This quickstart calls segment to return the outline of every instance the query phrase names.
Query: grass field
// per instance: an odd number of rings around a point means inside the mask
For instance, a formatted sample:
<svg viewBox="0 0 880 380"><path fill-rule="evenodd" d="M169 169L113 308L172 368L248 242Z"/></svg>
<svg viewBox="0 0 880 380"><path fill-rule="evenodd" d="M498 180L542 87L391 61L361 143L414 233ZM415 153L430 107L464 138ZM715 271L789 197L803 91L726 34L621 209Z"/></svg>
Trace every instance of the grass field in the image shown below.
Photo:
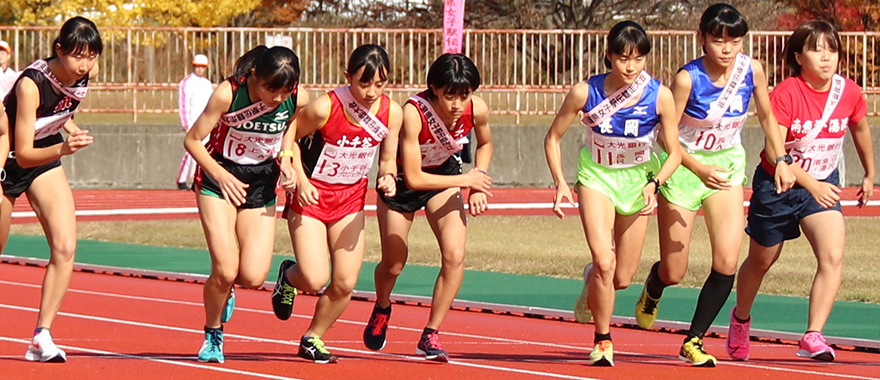
<svg viewBox="0 0 880 380"><path fill-rule="evenodd" d="M579 277L590 256L578 217L573 215L561 220L551 216L484 216L469 219L469 231L466 262L467 269L573 278ZM877 248L880 244L880 224L876 218L848 217L843 284L838 299L880 303L880 262L877 258ZM177 247L206 248L204 236L199 220L189 220L86 222L78 222L78 237L84 239ZM765 280L761 291L767 293L807 297L816 262L806 238L801 238L786 244L779 262L773 267ZM681 286L701 287L711 265L708 238L703 222L698 218L694 233L689 271ZM410 239L411 247L409 264L439 265L439 254L436 242L424 217L417 217ZM633 283L641 284L652 263L659 258L656 219L652 217L640 266ZM366 225L367 242L365 260L376 262L380 257L378 226L375 217L368 217ZM279 219L276 228L275 254L293 255L285 220ZM40 226L35 224L12 225L12 233L35 235L43 234ZM740 260L744 259L747 252L748 240L744 237Z"/></svg>

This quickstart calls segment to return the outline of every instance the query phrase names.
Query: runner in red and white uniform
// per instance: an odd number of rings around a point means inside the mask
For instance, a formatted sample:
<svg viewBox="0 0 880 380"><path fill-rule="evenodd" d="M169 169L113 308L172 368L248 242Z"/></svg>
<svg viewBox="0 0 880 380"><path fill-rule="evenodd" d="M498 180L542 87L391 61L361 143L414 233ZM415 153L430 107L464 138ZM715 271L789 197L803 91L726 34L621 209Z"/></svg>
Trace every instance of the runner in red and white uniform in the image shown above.
<svg viewBox="0 0 880 380"><path fill-rule="evenodd" d="M770 95L774 112L786 138L785 145L796 165L791 165L798 184L790 191L778 195L773 189L772 182L775 167L764 154L755 172L746 232L750 235L749 255L740 267L737 283L737 304L732 312L727 343L728 352L734 360L746 360L749 356L749 335L752 306L764 276L780 255L785 240L796 239L803 232L811 244L818 263L810 294L809 314L806 332L800 341L797 355L821 361L833 361L836 353L826 342L821 332L828 318L841 283L845 236L844 221L840 207L838 161L842 155L845 132L849 129L865 172L859 193L859 206L863 207L872 195L875 172L871 133L866 117L867 107L859 86L853 81L837 74L841 44L837 31L827 22L815 20L801 25L789 38L785 51L786 64L795 75L778 84Z"/></svg>
<svg viewBox="0 0 880 380"><path fill-rule="evenodd" d="M406 262L408 254L408 237L415 212L423 208L440 246L441 268L434 287L430 316L416 346L416 353L428 360L447 362L448 356L438 341L438 331L461 285L463 278L466 235L466 218L460 187L471 188L468 199L471 215L477 216L487 209L487 193L492 180L487 175L492 153L491 137L488 122L488 108L483 100L472 93L480 86L479 72L471 60L461 54L446 54L439 57L430 67L427 78L428 90L409 99L403 109L404 121L397 166L397 194L380 194L378 216L382 247L382 259L374 271L377 301L364 332L365 346L377 351L384 347L391 308L390 298L394 285ZM471 129L476 133L475 168L463 175L459 155Z"/></svg>
<svg viewBox="0 0 880 380"><path fill-rule="evenodd" d="M378 190L391 197L397 189L393 180L397 171L394 160L402 117L399 105L384 94L390 74L390 63L384 48L371 44L358 47L351 55L345 76L350 85L338 88L316 99L306 107L296 125L296 133L299 143L293 150L294 166L297 170L297 191L288 193L285 212L296 259L282 262L272 299L273 309L278 319L287 320L291 315L297 289L315 294L327 285L316 305L311 323L301 338L298 353L300 357L319 363L335 363L337 359L324 345L323 335L346 309L357 281L364 254L364 207L367 188L367 174L379 149L379 165Z"/></svg>
<svg viewBox="0 0 880 380"><path fill-rule="evenodd" d="M45 362L66 362L66 354L54 344L49 330L58 312L72 276L76 247L76 221L72 191L61 164L61 157L72 154L94 142L87 130L81 130L73 120L74 112L87 93L89 79L97 73L96 57L102 53L103 44L96 26L91 20L75 16L65 22L52 46L51 58L35 61L24 70L5 100L5 114L12 129L6 138L6 117L0 123L0 177L4 197L0 209L0 252L7 242L13 206L19 196L25 193L44 230L50 250L50 257L43 284L39 315L34 336L25 355L26 360ZM68 133L66 140L61 133L62 128Z"/></svg>
<svg viewBox="0 0 880 380"><path fill-rule="evenodd" d="M200 216L212 261L211 273L204 286L205 324L205 339L198 355L198 361L223 363L223 325L232 315L234 304L233 284L249 288L262 287L270 269L275 235L275 191L280 175L282 188L293 190L296 175L291 162L291 149L294 144L294 134L289 128L298 114L297 110L308 102L308 94L299 88L300 69L298 57L289 48L257 46L237 60L231 76L216 88L206 108L185 137L184 146L198 164L194 182ZM202 142L211 133L207 145Z"/></svg>

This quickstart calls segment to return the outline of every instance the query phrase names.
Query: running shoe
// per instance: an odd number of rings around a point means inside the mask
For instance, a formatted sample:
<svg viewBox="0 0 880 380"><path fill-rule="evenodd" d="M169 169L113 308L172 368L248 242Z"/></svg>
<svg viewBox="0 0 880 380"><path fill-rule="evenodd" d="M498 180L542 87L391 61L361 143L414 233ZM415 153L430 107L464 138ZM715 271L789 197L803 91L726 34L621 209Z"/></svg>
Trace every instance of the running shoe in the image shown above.
<svg viewBox="0 0 880 380"><path fill-rule="evenodd" d="M315 363L319 364L336 363L337 361L337 357L329 352L325 347L323 340L319 336L311 337L307 337L303 336L301 340L298 352L299 357L311 360Z"/></svg>
<svg viewBox="0 0 880 380"><path fill-rule="evenodd" d="M48 329L43 329L33 337L24 356L26 360L31 361L62 363L66 362L66 353L55 345Z"/></svg>
<svg viewBox="0 0 880 380"><path fill-rule="evenodd" d="M645 286L635 306L635 317L640 328L646 329L650 329L653 325L656 319L658 311L658 306L660 299L651 298L647 291Z"/></svg>
<svg viewBox="0 0 880 380"><path fill-rule="evenodd" d="M614 366L613 357L613 345L611 340L602 340L596 344L589 356L589 365L594 366L605 366L607 367Z"/></svg>
<svg viewBox="0 0 880 380"><path fill-rule="evenodd" d="M286 278L286 271L296 263L292 260L284 260L280 265L278 274L278 278L275 284L272 296L272 302L273 310L277 318L281 320L287 320L292 315L294 299L297 294L296 288L289 284Z"/></svg>
<svg viewBox="0 0 880 380"><path fill-rule="evenodd" d="M589 305L588 294L589 296L589 283L592 273L593 263L591 262L585 266L583 272L584 284L581 292L578 298L575 300L574 311L576 321L580 323L589 323L592 318L592 314Z"/></svg>
<svg viewBox="0 0 880 380"><path fill-rule="evenodd" d="M449 359L447 352L442 347L439 341L438 331L428 334L423 334L418 343L415 353L418 355L424 355L425 359L428 360L447 363Z"/></svg>
<svg viewBox="0 0 880 380"><path fill-rule="evenodd" d="M378 351L384 348L386 344L386 334L390 317L390 305L387 313L383 313L378 304L375 304L368 323L365 328L363 335L364 343L367 348Z"/></svg>
<svg viewBox="0 0 880 380"><path fill-rule="evenodd" d="M750 319L744 323L739 322L735 317L736 306L734 307L731 313L728 334L726 340L726 349L731 359L741 361L748 360L750 348L750 327L751 319Z"/></svg>
<svg viewBox="0 0 880 380"><path fill-rule="evenodd" d="M715 357L709 354L704 351L702 339L700 337L694 336L683 344L680 350L679 359L686 362L690 363L694 366L699 367L715 367L717 361Z"/></svg>
<svg viewBox="0 0 880 380"><path fill-rule="evenodd" d="M835 350L828 345L823 335L819 332L814 331L805 333L800 341L797 356L809 358L819 361L830 362L834 360L836 356Z"/></svg>
<svg viewBox="0 0 880 380"><path fill-rule="evenodd" d="M201 348L198 354L198 362L207 362L224 363L225 360L223 352L223 332L218 329L205 332L205 339Z"/></svg>
<svg viewBox="0 0 880 380"><path fill-rule="evenodd" d="M234 311L235 303L235 295L234 288L235 287L231 288L229 297L223 310L221 314L221 323L225 323L229 321Z"/></svg>

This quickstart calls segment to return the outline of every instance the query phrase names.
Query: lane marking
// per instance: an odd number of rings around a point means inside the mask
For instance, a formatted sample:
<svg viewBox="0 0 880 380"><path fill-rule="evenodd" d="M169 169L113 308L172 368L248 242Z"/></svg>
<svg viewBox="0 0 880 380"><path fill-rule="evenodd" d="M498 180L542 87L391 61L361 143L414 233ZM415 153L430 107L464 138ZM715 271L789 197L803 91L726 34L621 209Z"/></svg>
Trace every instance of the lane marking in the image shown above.
<svg viewBox="0 0 880 380"><path fill-rule="evenodd" d="M173 360L152 356L146 356L121 353L68 345L59 345L57 346L69 352L82 352L101 355L114 358L135 359L172 365L213 371L261 378L281 380L304 380L302 379L268 374L227 368L221 367L217 364L210 365L193 363ZM0 336L0 341L4 341L18 343L25 345L30 342L26 339L21 339L3 336ZM196 357L181 357L176 360L188 360L195 361ZM15 358L24 360L20 356Z"/></svg>
<svg viewBox="0 0 880 380"><path fill-rule="evenodd" d="M718 362L719 366L727 365L773 371L786 372L864 380L880 380L880 378L822 372L753 364L742 362L726 362ZM58 314L83 319L188 333L203 334L201 330L94 316L62 312ZM593 378L574 377L562 374L545 373L519 369L481 364L460 360L451 360L451 364L477 368L569 379L598 380ZM70 289L69 292L80 293L101 296L202 307L202 303L136 296L76 289ZM552 347L560 347L559 344L460 333L448 332L444 331L444 335L501 342ZM372 355L402 359L406 361L424 361L414 356L384 353L338 347L333 350L364 355ZM225 337L235 338L245 340L294 346L299 346L298 342L227 333ZM669 356L648 354L637 352L615 351L619 354L659 359L669 359L669 361L678 362L678 358ZM39 309L4 304L0 304L0 307L37 313ZM0 284L38 288L42 287L39 285L0 280ZM337 322L360 326L364 326L365 322L339 319ZM274 314L265 310L242 308L236 309L261 314ZM591 347L569 346L564 347L580 351L591 351ZM388 326L399 330L420 332L422 329ZM293 314L298 318L310 320L310 315ZM839 363L828 363L828 367L842 364ZM642 362L640 361L619 361L623 362Z"/></svg>

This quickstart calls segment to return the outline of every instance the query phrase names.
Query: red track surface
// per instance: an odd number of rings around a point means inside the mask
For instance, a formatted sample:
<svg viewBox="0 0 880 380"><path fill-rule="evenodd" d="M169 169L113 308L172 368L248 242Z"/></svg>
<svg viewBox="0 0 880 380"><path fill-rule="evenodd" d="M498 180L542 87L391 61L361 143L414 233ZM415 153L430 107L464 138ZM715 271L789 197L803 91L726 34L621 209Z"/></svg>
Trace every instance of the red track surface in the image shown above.
<svg viewBox="0 0 880 380"><path fill-rule="evenodd" d="M6 264L0 266L0 288L3 322L0 331L0 361L5 379L193 379L197 378L230 379L252 378L343 379L378 378L387 379L515 379L548 378L583 379L683 378L744 379L771 377L778 379L819 379L828 377L874 379L879 355L850 351L840 352L836 363L825 364L794 357L795 346L753 342L752 362L721 361L716 369L693 368L676 359L682 335L615 328L615 368L596 368L585 365L591 346L592 326L568 322L454 310L448 315L441 338L453 360L448 364L429 363L413 355L414 343L427 318L427 307L395 305L387 347L379 353L364 349L360 337L372 303L354 301L336 325L324 336L329 348L340 357L339 364L317 365L295 357L299 335L306 329L316 298L308 295L296 298L294 317L285 323L276 319L269 309L269 291L237 289L237 308L232 320L226 324L226 364L200 364L194 359L203 338L201 327L204 323L200 284L76 272L62 310L52 330L57 343L68 351L67 364L42 364L23 361L27 338L36 318L43 268ZM706 349L720 357L724 356L723 339L707 338Z"/></svg>
<svg viewBox="0 0 880 380"><path fill-rule="evenodd" d="M237 289L237 307L233 320L226 325L226 364L200 364L194 359L203 339L204 312L201 303L201 284L156 280L79 272L75 273L61 312L52 329L57 344L67 350L69 361L64 364L29 363L22 358L37 317L43 268L0 263L0 379L236 379L247 378L294 379L497 379L559 378L568 379L732 379L773 378L777 380L834 378L853 379L880 379L877 372L880 355L841 350L835 363L819 363L795 357L796 345L752 342L751 362L727 361L722 339L706 338L706 350L722 359L717 369L694 368L676 359L683 335L658 332L613 328L616 368L595 368L586 366L594 328L572 322L453 310L445 321L441 339L452 360L448 365L427 362L413 355L415 342L427 319L428 309L422 306L395 305L387 346L382 352L367 351L361 342L362 329L373 304L354 300L342 317L324 337L330 349L341 358L339 364L317 365L295 357L300 334L306 330L316 297L300 295L296 300L294 317L285 323L276 319L270 310L269 291ZM96 209L196 207L192 192L135 190L117 191L75 190L77 210ZM498 203L546 202L552 198L552 189L498 190L492 201ZM25 201L20 199L14 211L30 211ZM172 217L196 217L192 214Z"/></svg>

